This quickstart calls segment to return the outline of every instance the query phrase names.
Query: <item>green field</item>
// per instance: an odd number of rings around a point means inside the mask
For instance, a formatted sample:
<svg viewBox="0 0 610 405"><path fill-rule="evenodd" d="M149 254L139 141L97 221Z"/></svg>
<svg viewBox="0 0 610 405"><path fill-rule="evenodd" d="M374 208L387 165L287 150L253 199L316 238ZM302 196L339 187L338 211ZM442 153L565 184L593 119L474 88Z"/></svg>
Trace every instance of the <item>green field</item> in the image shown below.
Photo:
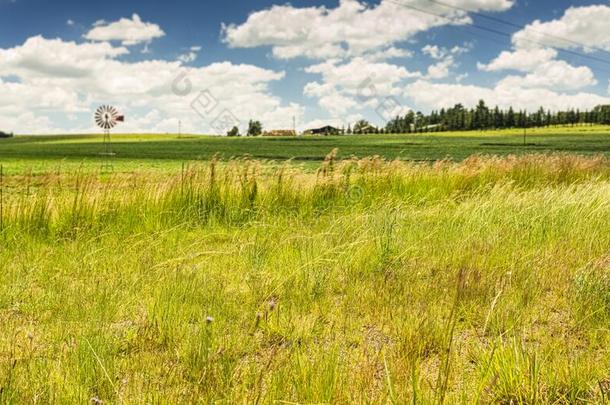
<svg viewBox="0 0 610 405"><path fill-rule="evenodd" d="M281 404L320 403L465 404L608 403L610 391L610 133L599 127L535 133L524 148L520 134L381 135L287 139L240 139L117 136L115 171L100 174L99 137L21 137L0 141L0 161L5 168L0 197L0 403L244 403Z"/></svg>
<svg viewBox="0 0 610 405"><path fill-rule="evenodd" d="M211 159L215 155L223 159L248 156L255 159L282 162L288 160L312 166L319 164L332 149L339 148L339 158L378 156L388 159L399 159L415 161L432 161L448 158L459 161L474 154L499 155L561 152L588 155L610 153L610 127L583 126L542 129L530 129L524 146L523 130L403 135L368 135L329 137L278 138L238 138L234 139L204 136L117 135L113 137L116 156L113 163L118 170L132 170L137 168L168 167L179 167L182 162ZM32 169L36 171L53 170L59 165L70 167L77 165L99 166L103 163L99 153L104 151L101 136L73 136L33 137L23 136L12 139L0 139L0 161L10 170Z"/></svg>

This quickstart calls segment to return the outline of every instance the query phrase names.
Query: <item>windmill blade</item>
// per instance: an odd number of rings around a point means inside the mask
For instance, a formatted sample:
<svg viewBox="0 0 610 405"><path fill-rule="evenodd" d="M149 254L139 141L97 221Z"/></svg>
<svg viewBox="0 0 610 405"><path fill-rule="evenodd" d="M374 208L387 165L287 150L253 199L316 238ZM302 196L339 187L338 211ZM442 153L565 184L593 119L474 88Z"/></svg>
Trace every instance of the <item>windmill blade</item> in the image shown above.
<svg viewBox="0 0 610 405"><path fill-rule="evenodd" d="M107 105L102 105L95 111L94 117L96 124L101 128L105 130L109 130L116 126L120 122L124 122L124 116L119 115L118 111L115 107Z"/></svg>

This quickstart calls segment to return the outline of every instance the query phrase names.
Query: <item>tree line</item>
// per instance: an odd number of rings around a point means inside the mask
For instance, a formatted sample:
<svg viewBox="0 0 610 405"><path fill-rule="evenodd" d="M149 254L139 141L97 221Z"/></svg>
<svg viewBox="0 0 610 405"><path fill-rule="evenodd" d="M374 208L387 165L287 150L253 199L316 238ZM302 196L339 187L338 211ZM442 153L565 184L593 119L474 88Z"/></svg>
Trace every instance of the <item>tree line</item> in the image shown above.
<svg viewBox="0 0 610 405"><path fill-rule="evenodd" d="M346 128L331 128L326 135L354 134L372 134L381 133L398 134L428 132L463 131L560 126L593 125L610 125L610 105L598 106L590 110L571 109L564 111L555 111L547 110L542 107L533 113L525 110L517 110L511 107L507 109L501 109L497 106L493 108L488 107L484 100L480 100L475 108L466 108L460 103L451 108L436 110L427 115L420 112L410 111L403 116L398 116L388 122L384 128L377 127L364 120L357 121L352 128L351 124ZM249 120L246 136L258 136L263 134L263 127L261 122L256 120ZM233 127L226 135L230 136L241 136L238 127Z"/></svg>
<svg viewBox="0 0 610 405"><path fill-rule="evenodd" d="M390 133L432 132L443 131L460 131L538 127L577 125L587 124L594 125L610 125L610 105L596 107L588 111L577 110L555 111L546 110L542 107L535 112L528 112L524 110L516 110L511 107L507 110L503 110L498 107L492 108L488 107L482 99L475 108L467 109L462 104L458 104L451 108L433 111L428 115L411 111L403 116L398 116L388 122L383 132Z"/></svg>

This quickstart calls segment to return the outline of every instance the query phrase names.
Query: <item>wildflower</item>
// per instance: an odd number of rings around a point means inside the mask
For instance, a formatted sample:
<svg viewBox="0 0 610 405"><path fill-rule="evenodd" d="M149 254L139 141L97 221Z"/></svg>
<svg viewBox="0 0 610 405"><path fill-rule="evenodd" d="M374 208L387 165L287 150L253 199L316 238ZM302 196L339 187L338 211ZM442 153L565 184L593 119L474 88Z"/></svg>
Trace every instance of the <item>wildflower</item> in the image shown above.
<svg viewBox="0 0 610 405"><path fill-rule="evenodd" d="M277 304L276 305L275 299L272 299L269 303L269 310L272 311L274 310Z"/></svg>
<svg viewBox="0 0 610 405"><path fill-rule="evenodd" d="M214 319L212 316L207 316L206 319L206 323L210 324L211 323L215 320Z"/></svg>

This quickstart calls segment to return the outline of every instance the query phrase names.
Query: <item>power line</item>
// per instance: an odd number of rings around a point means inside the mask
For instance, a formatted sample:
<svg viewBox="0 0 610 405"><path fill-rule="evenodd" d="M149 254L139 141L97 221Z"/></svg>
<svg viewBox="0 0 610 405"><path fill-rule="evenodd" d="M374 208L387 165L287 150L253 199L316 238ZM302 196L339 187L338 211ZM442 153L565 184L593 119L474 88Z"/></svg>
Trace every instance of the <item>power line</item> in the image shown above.
<svg viewBox="0 0 610 405"><path fill-rule="evenodd" d="M414 6L403 3L396 0L385 0L396 5L422 13L434 16L452 22L457 22L455 19L439 14L427 10L423 10ZM584 54L579 52L561 48L556 50L579 57L588 59L605 64L610 66L610 60L607 60L590 55ZM483 31L510 38L512 38L512 34L492 28L472 23L467 26L469 26ZM544 46L548 46L540 42L528 39L525 39L525 41ZM454 28L461 28L463 27L452 25L450 26ZM472 31L471 34L476 35ZM607 73L609 71L604 69Z"/></svg>
<svg viewBox="0 0 610 405"><path fill-rule="evenodd" d="M479 12L456 6L451 5L437 0L426 0L428 1L445 7L475 15L479 17L515 28L523 30L528 28L526 26L485 14ZM596 51L610 55L610 52L604 49L595 46L587 45L577 41L560 36L546 33L540 31L534 30L530 28L534 33L561 41L569 43L584 49L592 49ZM549 46L554 48L554 46Z"/></svg>

